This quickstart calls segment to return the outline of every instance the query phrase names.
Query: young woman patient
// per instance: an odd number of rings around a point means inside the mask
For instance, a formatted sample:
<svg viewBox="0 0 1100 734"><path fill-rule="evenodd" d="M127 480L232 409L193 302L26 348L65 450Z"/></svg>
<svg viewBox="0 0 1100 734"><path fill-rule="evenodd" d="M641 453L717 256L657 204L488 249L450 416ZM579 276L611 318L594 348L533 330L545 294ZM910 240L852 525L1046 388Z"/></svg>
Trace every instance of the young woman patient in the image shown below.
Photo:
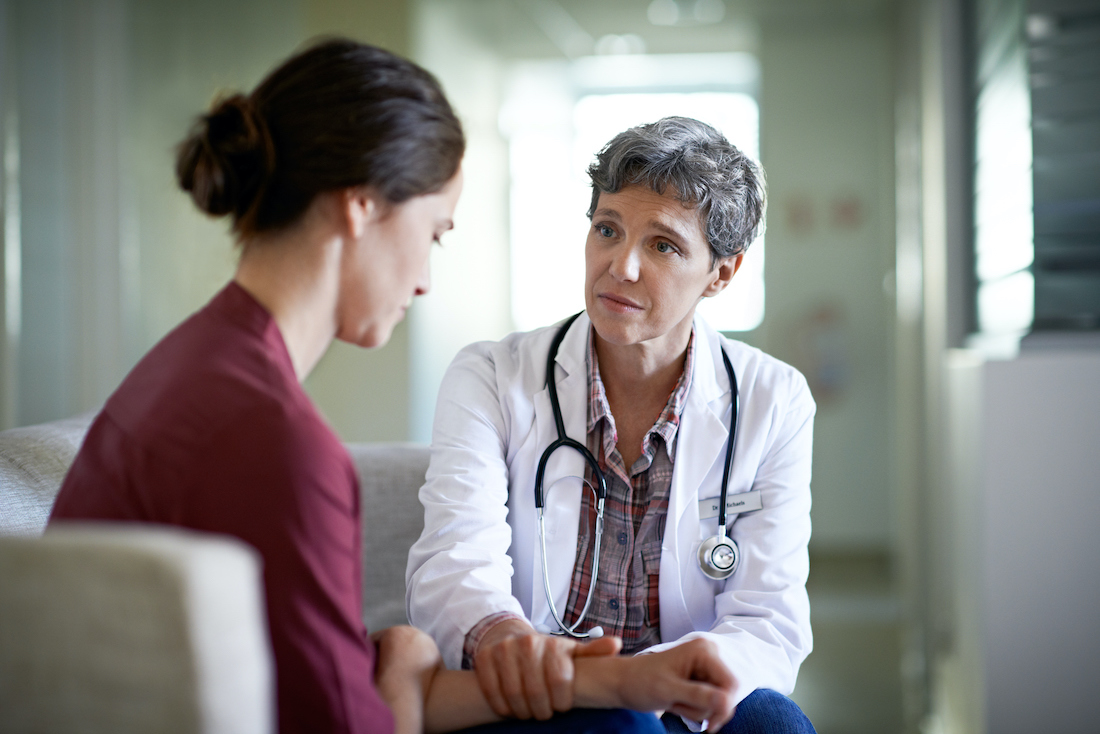
<svg viewBox="0 0 1100 734"><path fill-rule="evenodd" d="M268 621L276 668L279 731L284 732L389 732L442 731L497 721L470 672L444 671L431 638L407 626L368 636L361 615L360 497L353 463L300 385L335 338L368 348L384 345L413 297L428 291L428 250L450 227L462 183L460 165L465 146L462 128L434 78L415 65L380 49L344 40L330 40L310 47L275 69L251 94L226 97L199 119L178 150L177 181L204 213L229 217L241 251L234 278L204 307L164 338L131 372L98 415L59 494L50 520L87 519L160 523L235 536L254 546L262 555ZM617 639L580 650L575 680L562 691L561 708L682 709L719 717L727 707L728 674L704 648L677 657L681 667L672 675L648 662L616 658ZM627 711L575 711L544 724L563 731L588 727L661 731L655 717Z"/></svg>

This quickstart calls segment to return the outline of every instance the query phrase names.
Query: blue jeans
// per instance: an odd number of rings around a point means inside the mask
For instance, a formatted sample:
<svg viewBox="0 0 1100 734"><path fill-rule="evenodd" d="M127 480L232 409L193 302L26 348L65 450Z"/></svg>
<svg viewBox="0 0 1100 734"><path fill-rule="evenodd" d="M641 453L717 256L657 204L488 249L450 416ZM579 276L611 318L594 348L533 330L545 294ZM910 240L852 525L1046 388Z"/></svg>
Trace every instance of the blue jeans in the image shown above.
<svg viewBox="0 0 1100 734"><path fill-rule="evenodd" d="M720 734L816 734L810 721L796 704L785 696L769 689L758 689L743 700L737 707L733 719L720 730ZM661 719L668 734L681 734L689 731L678 716L667 714Z"/></svg>
<svg viewBox="0 0 1100 734"><path fill-rule="evenodd" d="M567 712L557 714L548 721L527 720L521 721L512 720L465 729L459 734L611 734L615 733L632 734L665 734L665 728L657 717L652 714L619 709L614 710L600 709L574 709Z"/></svg>

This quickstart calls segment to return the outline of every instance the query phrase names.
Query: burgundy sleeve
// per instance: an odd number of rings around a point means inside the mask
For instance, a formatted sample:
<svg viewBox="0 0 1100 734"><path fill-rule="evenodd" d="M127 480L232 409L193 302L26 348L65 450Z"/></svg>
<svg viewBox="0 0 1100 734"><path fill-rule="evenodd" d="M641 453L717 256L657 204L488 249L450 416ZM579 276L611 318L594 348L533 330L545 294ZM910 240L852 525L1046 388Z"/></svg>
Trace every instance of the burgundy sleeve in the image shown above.
<svg viewBox="0 0 1100 734"><path fill-rule="evenodd" d="M210 451L190 486L203 488L186 503L181 524L236 535L257 548L263 557L269 624L277 669L280 733L302 732L392 733L393 717L373 685L374 647L366 634L361 614L361 561L358 484L347 452L315 414L274 407L249 412L248 418L211 437Z"/></svg>

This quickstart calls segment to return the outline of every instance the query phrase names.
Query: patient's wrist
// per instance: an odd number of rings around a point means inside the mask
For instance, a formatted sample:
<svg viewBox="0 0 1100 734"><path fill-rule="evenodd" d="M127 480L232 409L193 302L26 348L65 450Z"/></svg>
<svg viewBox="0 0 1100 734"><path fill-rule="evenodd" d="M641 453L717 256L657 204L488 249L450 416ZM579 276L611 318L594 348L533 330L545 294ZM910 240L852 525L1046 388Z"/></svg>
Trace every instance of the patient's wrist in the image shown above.
<svg viewBox="0 0 1100 734"><path fill-rule="evenodd" d="M633 658L616 656L589 657L574 658L574 706L580 708L620 708L625 706L625 697L622 692L622 685L628 680Z"/></svg>

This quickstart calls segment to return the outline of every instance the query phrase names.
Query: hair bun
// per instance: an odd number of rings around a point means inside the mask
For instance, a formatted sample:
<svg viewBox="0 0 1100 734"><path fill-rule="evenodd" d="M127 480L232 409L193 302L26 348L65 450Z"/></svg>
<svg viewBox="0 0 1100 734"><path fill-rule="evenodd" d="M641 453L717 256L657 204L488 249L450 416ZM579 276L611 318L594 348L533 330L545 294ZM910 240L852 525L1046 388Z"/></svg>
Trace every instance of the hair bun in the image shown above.
<svg viewBox="0 0 1100 734"><path fill-rule="evenodd" d="M250 98L239 93L215 102L209 113L198 118L188 136L178 147L176 173L179 186L189 193L200 210L214 216L234 213L239 219L250 211L265 188L275 168L274 144L262 114L257 110Z"/></svg>

